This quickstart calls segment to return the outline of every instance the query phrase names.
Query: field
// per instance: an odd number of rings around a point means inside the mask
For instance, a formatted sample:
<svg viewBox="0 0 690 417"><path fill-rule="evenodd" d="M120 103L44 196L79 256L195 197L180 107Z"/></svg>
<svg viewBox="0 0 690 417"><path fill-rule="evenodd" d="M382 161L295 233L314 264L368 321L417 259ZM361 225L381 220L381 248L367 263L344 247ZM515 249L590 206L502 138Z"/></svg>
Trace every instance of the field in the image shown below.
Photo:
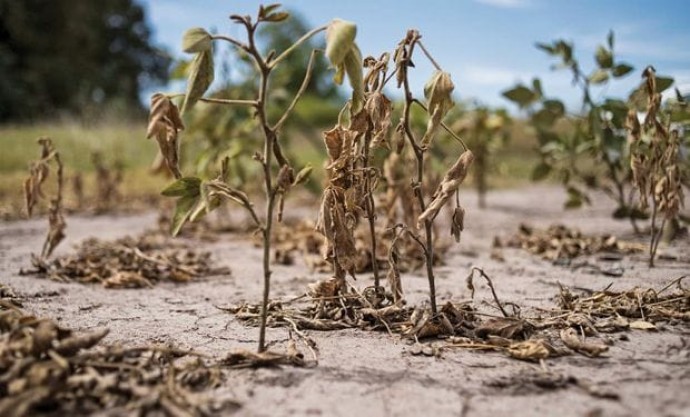
<svg viewBox="0 0 690 417"><path fill-rule="evenodd" d="M690 335L685 324L666 323L654 331L638 330L599 336L611 339L611 348L603 357L589 358L578 354L532 363L507 358L503 353L446 347L436 357L412 356L410 344L396 335L354 329L334 331L307 331L318 347L318 366L312 369L286 368L226 371L225 382L211 393L215 399L230 399L238 404L219 415L420 415L489 416L508 412L512 415L613 416L649 415L682 416L690 412L690 403L684 393L690 389ZM25 309L41 316L58 318L60 324L84 330L106 327L112 329L105 342L136 346L171 344L221 358L234 348L252 349L255 343L255 328L245 326L223 309L260 298L261 288L255 277L260 274L261 251L246 238L236 234L221 234L215 242L191 241L196 248L209 250L220 265L229 267L232 271L183 284L164 283L149 289L106 289L96 284L58 283L17 274L19 270L29 268L29 255L44 237L42 221L22 221L5 224L0 239L3 283L17 291ZM663 251L667 258L656 269L647 268L644 255L629 255L613 261L595 255L576 260L584 266L559 266L517 249L500 249L501 257L491 256L493 236L509 236L522 221L541 228L557 222L591 233L614 233L623 239L631 238L626 222L610 222L606 204L579 211L563 212L560 206L565 195L553 187L531 187L489 193L489 209L468 213L468 227L461 246L451 248L444 265L438 268L439 302L469 300L465 279L471 265L481 266L492 278L501 301L520 304L523 317L533 317L553 308L560 284L578 293L607 288L617 292L637 286L659 288L688 271L690 254L688 238ZM98 238L113 239L155 226L156 213L134 216L70 217L69 238L56 255L70 254L73 245L99 231ZM327 276L309 271L299 256L294 266L275 266L274 297L285 301L303 293L307 285ZM419 271L403 277L407 298L412 305L425 301L425 280ZM479 285L475 302L481 312L496 314L487 286ZM272 348L280 349L288 339L287 328L270 328L267 336ZM623 268L622 276L610 277L597 269ZM370 284L370 274L360 274L355 284L361 288ZM477 202L463 194L470 208Z"/></svg>

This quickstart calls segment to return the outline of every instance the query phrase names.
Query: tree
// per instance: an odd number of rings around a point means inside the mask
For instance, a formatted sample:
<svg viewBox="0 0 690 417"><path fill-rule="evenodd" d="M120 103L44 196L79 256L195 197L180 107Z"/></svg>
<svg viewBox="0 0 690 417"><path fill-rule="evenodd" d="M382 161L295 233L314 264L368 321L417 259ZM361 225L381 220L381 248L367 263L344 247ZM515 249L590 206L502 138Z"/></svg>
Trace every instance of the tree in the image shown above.
<svg viewBox="0 0 690 417"><path fill-rule="evenodd" d="M145 10L133 0L72 1L68 0L0 0L0 122L50 116L58 113L81 114L84 110L116 102L131 109L140 110L139 92L143 89L166 81L170 59L164 51L151 44L151 30L145 18Z"/></svg>

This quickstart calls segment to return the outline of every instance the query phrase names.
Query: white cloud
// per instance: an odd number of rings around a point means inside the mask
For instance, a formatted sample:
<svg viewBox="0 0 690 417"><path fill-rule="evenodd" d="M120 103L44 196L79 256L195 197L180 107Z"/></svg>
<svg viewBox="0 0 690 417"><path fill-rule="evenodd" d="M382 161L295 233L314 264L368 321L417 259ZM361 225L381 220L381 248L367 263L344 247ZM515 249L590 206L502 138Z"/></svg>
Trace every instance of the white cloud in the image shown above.
<svg viewBox="0 0 690 417"><path fill-rule="evenodd" d="M491 6L502 8L521 8L526 7L530 5L530 0L474 0L475 2Z"/></svg>

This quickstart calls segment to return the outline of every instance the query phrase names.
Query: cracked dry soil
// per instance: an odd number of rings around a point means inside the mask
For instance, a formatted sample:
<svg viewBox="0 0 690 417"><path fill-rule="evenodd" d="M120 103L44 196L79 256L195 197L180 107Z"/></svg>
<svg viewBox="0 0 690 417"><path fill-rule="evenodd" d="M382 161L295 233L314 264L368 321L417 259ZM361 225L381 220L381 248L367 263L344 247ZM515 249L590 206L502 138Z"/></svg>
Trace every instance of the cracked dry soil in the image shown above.
<svg viewBox="0 0 690 417"><path fill-rule="evenodd" d="M440 358L409 355L407 342L390 334L352 330L309 333L319 346L319 366L308 369L289 368L228 371L226 382L212 394L237 401L243 405L230 413L242 416L307 415L340 416L364 415L369 416L535 416L690 416L690 328L687 323L651 332L636 329L626 333L628 340L617 339L603 358L592 358L576 355L546 360L545 365L514 360L497 353L446 349ZM150 289L106 289L98 285L64 284L18 274L20 269L30 267L30 255L43 243L45 220L8 222L0 225L0 281L22 296L25 311L52 318L74 329L111 328L105 342L138 345L154 342L170 343L221 358L232 348L255 349L258 329L246 327L219 307L261 300L261 250L237 235L222 234L216 242L193 242L197 248L210 251L218 265L233 269L230 275L214 276L184 284L161 283ZM644 255L627 255L616 261L602 261L595 256L585 259L596 266L622 268L622 277L605 276L588 268L564 268L517 249L501 249L502 261L491 256L493 237L513 234L522 221L539 228L558 222L593 234L611 233L631 240L629 223L610 220L606 201L580 211L562 211L563 191L548 186L491 192L487 210L477 210L473 197L463 193L467 214L462 243L451 247L444 266L437 267L438 302L468 300L465 278L472 264L483 268L492 278L501 300L520 303L526 316L532 309L554 307L559 284L576 288L624 290L636 286L657 288L690 271L690 240L686 237L661 252L674 255L676 260L660 260L658 268L648 269ZM156 214L134 216L68 217L68 239L56 250L56 257L73 251L74 245L91 236L111 240L155 226ZM303 293L307 284L327 276L311 272L298 259L295 266L274 265L272 298L290 298ZM426 295L426 278L419 271L402 275L407 301L414 304L424 302ZM485 285L478 287L475 300L479 307L490 310L491 294ZM288 340L287 328L268 329L268 340L279 346ZM604 395L595 395L572 381L584 382ZM369 286L370 277L362 275L354 285Z"/></svg>

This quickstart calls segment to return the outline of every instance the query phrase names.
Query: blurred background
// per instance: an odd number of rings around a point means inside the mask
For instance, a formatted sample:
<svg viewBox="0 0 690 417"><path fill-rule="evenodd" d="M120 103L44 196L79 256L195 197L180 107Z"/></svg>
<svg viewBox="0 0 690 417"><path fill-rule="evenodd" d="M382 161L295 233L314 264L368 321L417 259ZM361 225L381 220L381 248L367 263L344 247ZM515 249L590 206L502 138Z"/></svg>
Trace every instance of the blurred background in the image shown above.
<svg viewBox="0 0 690 417"><path fill-rule="evenodd" d="M526 183L531 179L562 181L564 173L555 166L544 167L553 155L545 156L544 145L556 135L572 138L574 120L597 105L609 105L611 98L627 103L640 83L642 70L650 64L670 82L663 95L671 101L690 94L690 29L687 24L690 4L685 0L646 1L554 0L364 1L320 2L295 0L282 3L292 16L285 24L264 26L259 34L262 50L284 50L302 34L337 17L358 23L357 40L364 56L391 52L409 27L419 29L427 48L456 84L456 108L445 121L486 155L474 182L478 190ZM65 161L70 186L69 203L75 210L88 207L106 211L126 201L127 208L150 205L169 178L152 174L156 145L144 139L149 98L153 92L184 92L188 56L181 51L181 37L186 29L197 26L241 39L244 32L227 18L231 14L256 14L260 1L177 0L0 0L0 174L0 217L21 217L21 183L30 161L38 156L37 136L51 136ZM212 177L222 156L232 157L234 180L243 185L255 168L249 158L254 151L255 126L247 111L200 105L184 119L187 125L182 141L185 172ZM284 137L300 165L322 161L321 131L334 123L348 93L333 86L333 72L323 59L317 64L308 95L301 101ZM215 46L217 69L210 95L227 98L250 98L257 82L247 58L222 44ZM275 74L271 99L277 116L287 105L301 83L311 48L325 45L321 35L291 56L289 64ZM423 97L423 86L434 68L420 57L411 79L415 95ZM442 162L445 156L452 140L445 138L436 152ZM402 96L393 88L386 92L394 101ZM543 130L544 115L549 116L548 131ZM425 121L420 113L418 125L423 129ZM317 171L312 190L319 187Z"/></svg>

